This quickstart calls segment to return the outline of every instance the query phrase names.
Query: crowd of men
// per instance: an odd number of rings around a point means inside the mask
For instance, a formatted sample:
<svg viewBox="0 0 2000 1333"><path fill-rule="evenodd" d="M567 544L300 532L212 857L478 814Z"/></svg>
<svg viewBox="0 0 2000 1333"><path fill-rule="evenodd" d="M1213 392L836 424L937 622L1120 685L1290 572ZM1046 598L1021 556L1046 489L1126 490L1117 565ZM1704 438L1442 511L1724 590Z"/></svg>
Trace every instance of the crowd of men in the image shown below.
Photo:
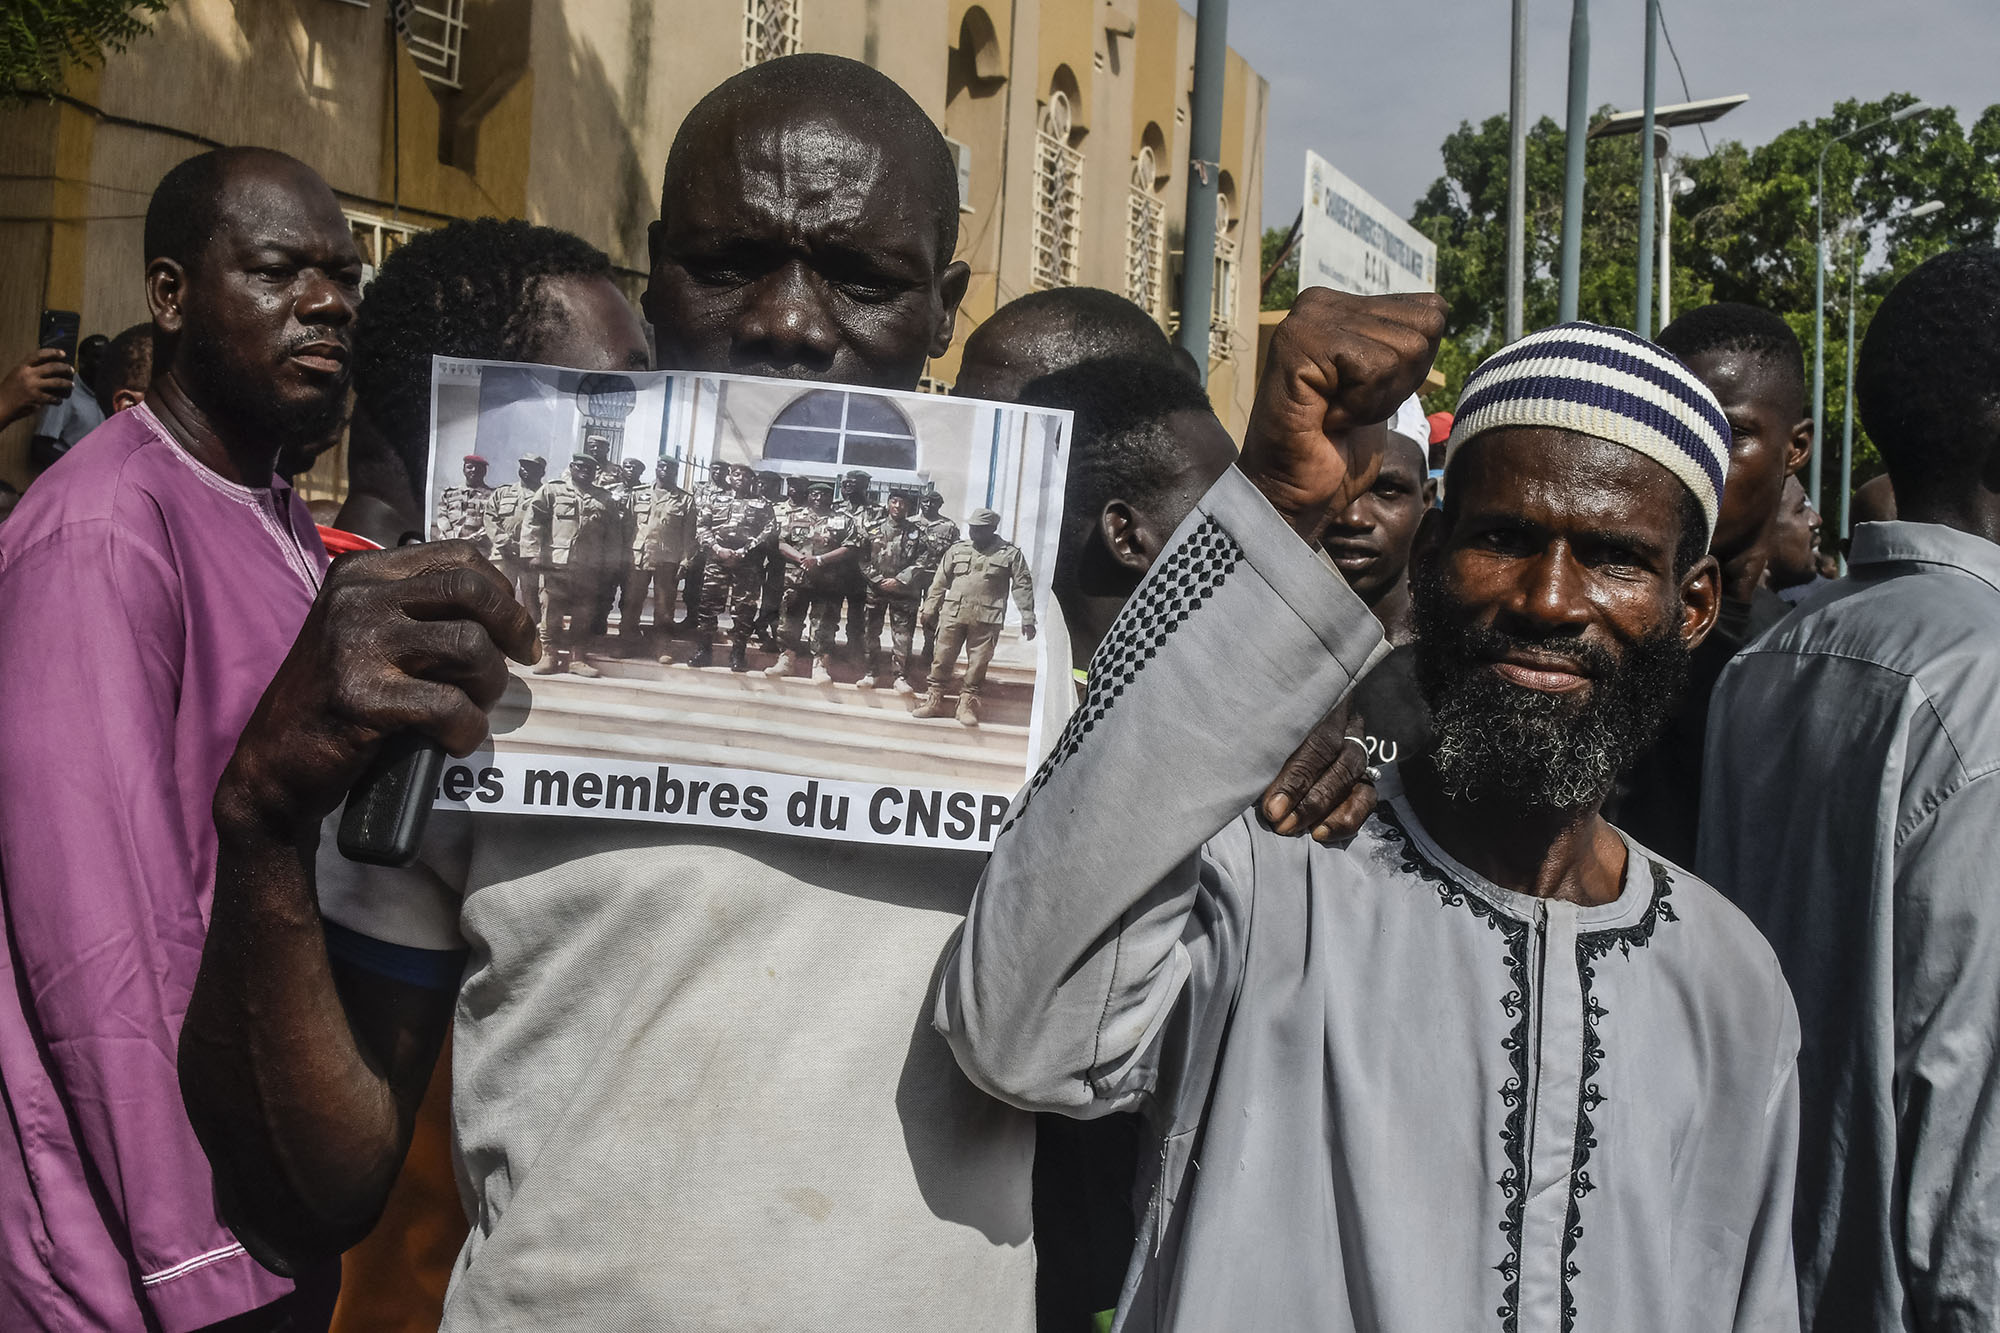
<svg viewBox="0 0 2000 1333"><path fill-rule="evenodd" d="M461 461L463 484L441 490L430 538L466 540L495 563L538 622L542 651L533 673L599 677L588 644L606 633L614 604L618 609L618 656L654 655L662 665L711 666L722 621L728 618L729 670L747 673L753 642L777 654L763 674L778 679L805 673L816 684L833 684L837 641L856 662L855 688L916 695L912 677L926 686L914 716L939 716L961 649L967 662L954 716L966 726L978 726L981 693L1011 597L1020 611L1023 638L1035 637L1031 574L1020 548L998 537L999 513L983 507L969 515L964 539L937 491L894 489L877 505L872 475L856 468L833 480L759 471L740 461L716 468L717 480L693 495L677 486L679 460L662 456L649 484L642 458L611 462L609 437L586 433L565 474L544 482L548 460L536 454L519 459L517 483L489 486L487 459L472 453ZM693 652L679 659L666 643L683 595ZM914 650L919 621L925 632L925 649ZM846 611L845 640L836 639Z"/></svg>
<svg viewBox="0 0 2000 1333"><path fill-rule="evenodd" d="M411 240L360 295L360 261L333 194L309 166L265 149L222 149L177 165L154 192L143 236L152 369L143 392L65 452L0 527L0 875L9 984L0 988L0 1326L28 1329L564 1328L1622 1330L1963 1329L2000 1327L2000 719L2000 250L1967 246L1918 266L1883 301L1857 357L1859 411L1889 471L1839 579L1814 567L1810 511L1790 480L1812 444L1799 346L1779 317L1739 305L1692 309L1652 339L1575 322L1531 333L1471 371L1432 472L1430 425L1411 404L1446 325L1438 298L1304 292L1276 333L1244 438L1233 440L1148 314L1107 292L1047 291L1006 305L966 340L958 391L1072 411L1075 427L1053 586L1077 672L1077 708L984 855L681 826L439 812L411 867L350 863L321 834L387 737L414 730L470 754L514 664L578 671L620 597L620 635L665 630L687 565L699 665L726 615L734 667L766 632L779 674L826 667L839 619L866 675L934 716L961 650L972 704L1010 597L1033 634L1025 571L985 509L952 541L935 499L809 480L780 503L743 464L697 499L587 439L553 482L535 458L499 489L472 458L431 542L419 542L432 354L630 371L653 360L602 254L551 228L480 219ZM669 152L644 307L661 365L907 389L950 342L964 291L954 159L915 101L859 62L799 55L745 70L696 105ZM323 538L284 477L347 423L350 496ZM912 646L937 618L922 701Z"/></svg>

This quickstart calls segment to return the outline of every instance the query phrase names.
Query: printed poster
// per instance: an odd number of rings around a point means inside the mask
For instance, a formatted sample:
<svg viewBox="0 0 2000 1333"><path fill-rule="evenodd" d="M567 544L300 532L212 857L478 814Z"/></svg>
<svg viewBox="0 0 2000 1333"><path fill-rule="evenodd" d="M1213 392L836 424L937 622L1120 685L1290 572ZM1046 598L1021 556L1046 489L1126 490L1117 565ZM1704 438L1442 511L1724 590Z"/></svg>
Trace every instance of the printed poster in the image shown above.
<svg viewBox="0 0 2000 1333"><path fill-rule="evenodd" d="M1008 404L764 378L655 372L584 372L545 366L435 358L426 522L432 538L469 538L491 557L538 619L544 657L532 667L515 664L486 749L444 767L437 805L480 812L673 822L902 845L988 849L1008 806L1074 707L1066 644L1050 591L1067 462L1069 414Z"/></svg>

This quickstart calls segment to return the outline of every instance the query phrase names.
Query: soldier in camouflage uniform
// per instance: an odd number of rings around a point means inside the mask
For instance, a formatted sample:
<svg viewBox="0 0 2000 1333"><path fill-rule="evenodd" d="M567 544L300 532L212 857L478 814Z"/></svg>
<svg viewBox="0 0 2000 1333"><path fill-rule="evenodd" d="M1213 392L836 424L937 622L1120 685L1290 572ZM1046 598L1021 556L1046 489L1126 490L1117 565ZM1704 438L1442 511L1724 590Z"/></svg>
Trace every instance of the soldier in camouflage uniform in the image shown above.
<svg viewBox="0 0 2000 1333"><path fill-rule="evenodd" d="M840 483L840 495L834 505L834 512L847 515L854 521L858 533L863 535L886 516L886 509L869 501L872 479L866 470L852 469L845 474ZM864 637L868 587L857 562L842 575L846 642L851 654L862 642Z"/></svg>
<svg viewBox="0 0 2000 1333"><path fill-rule="evenodd" d="M540 576L533 564L521 553L521 536L529 505L542 486L546 470L546 460L538 455L527 455L518 462L519 481L495 488L487 500L487 527L491 537L493 558L515 589L522 606L539 621L542 613Z"/></svg>
<svg viewBox="0 0 2000 1333"><path fill-rule="evenodd" d="M891 634L889 676L897 693L907 695L915 693L906 676L920 601L929 588L928 572L923 568L927 534L912 517L914 504L908 493L891 493L884 518L868 532L861 568L868 588L867 617L863 650L864 674L856 683L858 689L875 689L878 683L881 633L886 618Z"/></svg>
<svg viewBox="0 0 2000 1333"><path fill-rule="evenodd" d="M467 455L462 463L463 486L448 487L442 492L431 536L433 540L464 539L474 541L484 553L491 554L492 544L487 528L488 502L493 489L485 484L488 461L477 455Z"/></svg>
<svg viewBox="0 0 2000 1333"><path fill-rule="evenodd" d="M534 668L536 675L568 671L578 676L595 677L601 674L578 644L587 636L595 593L609 571L620 567L625 541L623 515L614 497L601 486L599 463L583 453L571 458L567 475L547 483L530 503L521 534L521 552L542 574L545 610L542 623L544 655Z"/></svg>
<svg viewBox="0 0 2000 1333"><path fill-rule="evenodd" d="M944 555L960 537L959 527L953 520L942 515L943 496L936 489L930 489L921 497L919 517L915 521L925 534L924 557L918 580L920 588L926 590ZM917 660L925 669L935 654L935 626L930 622L924 622L924 646Z"/></svg>
<svg viewBox="0 0 2000 1333"><path fill-rule="evenodd" d="M752 631L753 643L776 652L779 647L775 634L783 596L786 564L774 541L765 550L763 580L758 612ZM786 480L782 474L767 470L758 472L759 492L773 504L773 532L777 532L778 520L789 508Z"/></svg>
<svg viewBox="0 0 2000 1333"><path fill-rule="evenodd" d="M647 481L644 459L634 457L623 459L615 468L615 480L605 486L621 506L624 533L619 565L611 572L610 585L601 595L607 614L615 606L619 619L619 656L631 656L628 650L638 643L642 632L640 607L632 605L625 595L635 569L642 510L651 507L651 486Z"/></svg>
<svg viewBox="0 0 2000 1333"><path fill-rule="evenodd" d="M1021 550L997 536L999 515L991 509L977 509L968 518L968 536L948 550L924 599L922 613L927 623L937 624L937 648L931 667L928 692L914 714L925 719L943 713L943 701L961 645L967 649L967 668L955 718L966 727L978 725L978 698L1003 626L1009 592L1020 609L1023 639L1033 640L1036 630L1031 574Z"/></svg>
<svg viewBox="0 0 2000 1333"><path fill-rule="evenodd" d="M585 437L581 451L598 465L597 485L609 495L621 511L621 520L626 505L624 473L610 458L611 442L607 436L592 434ZM622 586L623 545L615 567L605 570L599 581L593 586L587 633L592 636L602 636L607 632L609 615L618 590Z"/></svg>
<svg viewBox="0 0 2000 1333"><path fill-rule="evenodd" d="M654 485L648 489L645 512L637 513L632 566L624 592L625 605L631 608L631 624L635 634L649 587L655 598L653 626L656 640L663 640L671 630L679 574L694 542L696 513L694 498L676 486L678 467L675 459L662 457L656 464ZM664 665L674 662L671 652L662 651L657 659ZM621 623L621 638L626 626Z"/></svg>
<svg viewBox="0 0 2000 1333"><path fill-rule="evenodd" d="M798 655L810 642L813 681L822 684L831 683L830 657L848 566L856 562L862 540L852 516L833 512L831 484L820 480L809 484L805 506L791 508L778 530L777 547L786 564L785 594L778 629L782 653L765 675L784 678L796 669Z"/></svg>
<svg viewBox="0 0 2000 1333"><path fill-rule="evenodd" d="M710 500L698 522L699 543L706 564L697 630L700 645L689 666L710 666L720 617L726 610L730 617L731 671L748 671L747 650L762 594L765 552L773 540L774 507L759 491L756 473L746 464L730 464L728 472L728 489Z"/></svg>

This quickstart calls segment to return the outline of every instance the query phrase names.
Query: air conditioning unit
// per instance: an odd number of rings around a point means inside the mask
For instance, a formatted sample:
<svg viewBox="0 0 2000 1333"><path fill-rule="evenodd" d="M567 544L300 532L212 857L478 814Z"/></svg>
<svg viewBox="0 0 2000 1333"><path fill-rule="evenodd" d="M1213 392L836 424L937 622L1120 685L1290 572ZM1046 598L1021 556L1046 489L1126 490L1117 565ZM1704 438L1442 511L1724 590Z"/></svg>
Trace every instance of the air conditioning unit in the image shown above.
<svg viewBox="0 0 2000 1333"><path fill-rule="evenodd" d="M960 213L974 213L970 201L972 154L969 145L947 137L945 141L954 158L957 170Z"/></svg>

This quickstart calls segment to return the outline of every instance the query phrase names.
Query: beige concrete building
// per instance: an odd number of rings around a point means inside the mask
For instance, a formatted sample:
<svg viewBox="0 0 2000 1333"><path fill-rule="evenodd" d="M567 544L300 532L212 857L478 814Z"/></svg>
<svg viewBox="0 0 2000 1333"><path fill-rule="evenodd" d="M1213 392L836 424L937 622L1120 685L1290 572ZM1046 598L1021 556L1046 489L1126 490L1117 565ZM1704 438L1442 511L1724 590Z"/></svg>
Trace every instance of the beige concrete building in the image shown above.
<svg viewBox="0 0 2000 1333"><path fill-rule="evenodd" d="M0 112L0 362L10 366L32 347L42 307L80 310L85 332L114 332L143 318L141 224L150 189L174 162L214 144L265 144L295 154L321 170L347 207L366 258L379 259L410 232L477 215L521 216L574 231L609 251L633 295L644 285L646 225L658 215L659 174L677 126L700 95L748 63L796 50L829 51L870 62L906 87L959 147L964 214L959 254L975 270L959 338L1007 300L1038 287L1080 283L1125 292L1173 327L1186 180L1194 20L1173 0L364 0L178 0L130 50L72 78L63 98ZM1267 84L1233 51L1228 60L1221 162L1217 298L1211 320L1211 394L1226 423L1240 431L1252 392ZM27 426L0 434L0 477L25 485ZM341 474L337 455L308 478L307 495L329 495ZM932 367L932 379L947 385L957 370L957 347Z"/></svg>

